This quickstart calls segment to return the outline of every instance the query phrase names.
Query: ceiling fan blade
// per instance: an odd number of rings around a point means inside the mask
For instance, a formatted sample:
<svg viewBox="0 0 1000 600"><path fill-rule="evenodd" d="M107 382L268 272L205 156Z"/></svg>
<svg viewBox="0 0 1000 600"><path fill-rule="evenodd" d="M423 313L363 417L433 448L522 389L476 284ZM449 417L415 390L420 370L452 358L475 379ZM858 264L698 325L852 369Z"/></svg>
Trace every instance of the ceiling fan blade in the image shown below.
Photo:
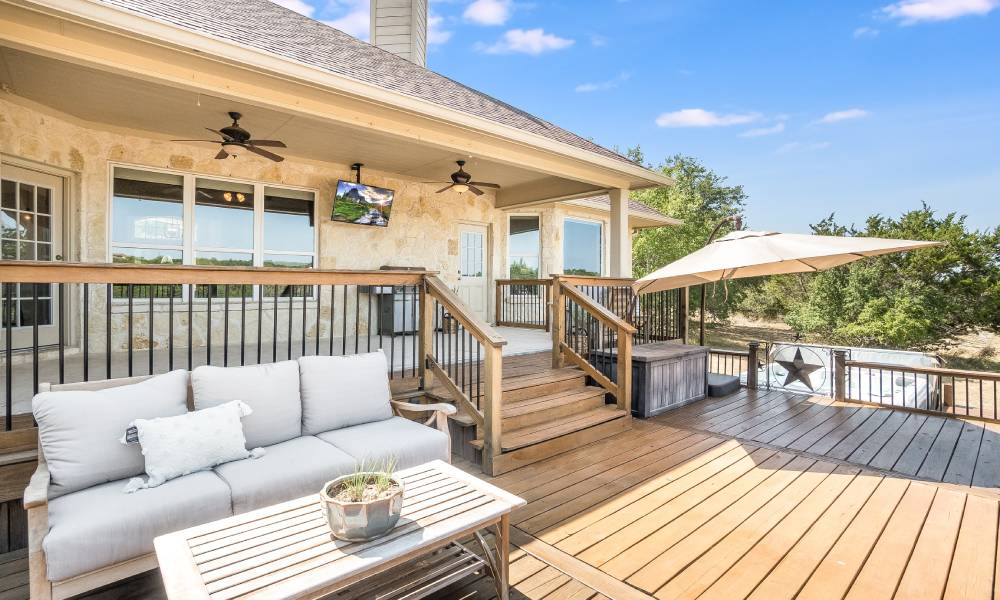
<svg viewBox="0 0 1000 600"><path fill-rule="evenodd" d="M471 184L467 184L469 190L477 196L479 196L484 194L484 192L475 186Z"/></svg>
<svg viewBox="0 0 1000 600"><path fill-rule="evenodd" d="M218 159L224 159L228 157L229 155L226 151L225 149L220 149L219 153L213 158Z"/></svg>
<svg viewBox="0 0 1000 600"><path fill-rule="evenodd" d="M246 148L249 151L276 162L281 162L285 159L283 157L266 150L261 149L256 147L252 145L247 145Z"/></svg>
<svg viewBox="0 0 1000 600"><path fill-rule="evenodd" d="M218 130L207 128L205 129L216 134L223 138L223 139L228 141L234 139Z"/></svg>
<svg viewBox="0 0 1000 600"><path fill-rule="evenodd" d="M442 188L435 193L441 193L446 191L450 189L455 185L453 184L448 184L446 187Z"/></svg>
<svg viewBox="0 0 1000 600"><path fill-rule="evenodd" d="M486 188L499 189L502 187L498 184L491 183L472 181L474 182L470 182L470 185L474 185L482 188L484 187Z"/></svg>
<svg viewBox="0 0 1000 600"><path fill-rule="evenodd" d="M203 142L207 143L218 144L220 140L209 140L187 139L183 139L181 140L169 140L172 142Z"/></svg>
<svg viewBox="0 0 1000 600"><path fill-rule="evenodd" d="M270 147L287 148L286 143L276 140L261 140L251 139L248 143L252 145L264 147Z"/></svg>

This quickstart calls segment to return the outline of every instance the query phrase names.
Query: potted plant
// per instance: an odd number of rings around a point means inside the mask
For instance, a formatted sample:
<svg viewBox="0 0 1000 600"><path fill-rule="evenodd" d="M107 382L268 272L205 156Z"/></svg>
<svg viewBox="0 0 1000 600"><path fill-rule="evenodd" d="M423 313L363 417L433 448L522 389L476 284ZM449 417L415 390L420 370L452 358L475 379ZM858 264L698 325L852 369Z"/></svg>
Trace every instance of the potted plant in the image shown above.
<svg viewBox="0 0 1000 600"><path fill-rule="evenodd" d="M382 462L362 462L353 473L335 479L325 484L320 492L321 504L333 536L344 541L359 542L372 540L389 532L397 523L401 512L404 489L403 482L393 476L396 460L394 456Z"/></svg>

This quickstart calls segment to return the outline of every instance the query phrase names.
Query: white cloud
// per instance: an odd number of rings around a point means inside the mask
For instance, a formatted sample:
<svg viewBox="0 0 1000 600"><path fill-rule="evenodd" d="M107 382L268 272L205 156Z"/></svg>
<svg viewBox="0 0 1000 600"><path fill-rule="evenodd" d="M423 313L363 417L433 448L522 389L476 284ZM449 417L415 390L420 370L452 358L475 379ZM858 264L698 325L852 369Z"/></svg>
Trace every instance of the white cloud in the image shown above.
<svg viewBox="0 0 1000 600"><path fill-rule="evenodd" d="M271 0L276 4L291 10L309 17L313 15L315 8L302 0Z"/></svg>
<svg viewBox="0 0 1000 600"><path fill-rule="evenodd" d="M869 39L877 37L880 33L879 30L874 28L865 26L862 26L855 29L852 36L856 39L863 39L861 38Z"/></svg>
<svg viewBox="0 0 1000 600"><path fill-rule="evenodd" d="M784 154L792 152L825 150L831 146L830 142L804 142L794 141L782 145L775 151L779 154Z"/></svg>
<svg viewBox="0 0 1000 600"><path fill-rule="evenodd" d="M785 122L778 122L774 126L758 128L748 130L740 134L740 137L759 137L772 135L783 132L785 129Z"/></svg>
<svg viewBox="0 0 1000 600"><path fill-rule="evenodd" d="M514 29L505 32L501 39L490 45L479 43L474 47L479 51L490 54L522 53L532 55L537 55L547 52L568 48L574 44L574 40L559 37L553 34L545 33L542 28L528 30Z"/></svg>
<svg viewBox="0 0 1000 600"><path fill-rule="evenodd" d="M972 15L986 15L1000 6L1000 0L901 0L882 8L882 13L891 18L899 20L902 25L911 25L922 22L944 21Z"/></svg>
<svg viewBox="0 0 1000 600"><path fill-rule="evenodd" d="M512 4L511 0L475 0L464 11L463 16L466 20L479 25L492 26L503 25L510 18L512 11Z"/></svg>
<svg viewBox="0 0 1000 600"><path fill-rule="evenodd" d="M428 24L427 41L428 45L440 45L448 42L452 36L453 32L442 29L443 23L443 17L436 15L430 15L428 19Z"/></svg>
<svg viewBox="0 0 1000 600"><path fill-rule="evenodd" d="M370 0L333 0L327 7L338 8L348 11L343 16L330 20L323 20L324 23L340 30L366 42L369 38L370 18Z"/></svg>
<svg viewBox="0 0 1000 600"><path fill-rule="evenodd" d="M574 89L575 92L580 93L588 93L602 91L606 91L618 87L623 82L628 80L632 74L624 72L615 77L615 78L600 82L590 82L577 85Z"/></svg>
<svg viewBox="0 0 1000 600"><path fill-rule="evenodd" d="M832 112L825 115L814 123L823 124L830 124L848 120L863 118L870 116L868 111L858 108Z"/></svg>
<svg viewBox="0 0 1000 600"><path fill-rule="evenodd" d="M682 109L680 110L661 114L656 120L656 124L661 127L715 127L745 124L757 121L762 117L757 113L742 113L720 114L702 109Z"/></svg>

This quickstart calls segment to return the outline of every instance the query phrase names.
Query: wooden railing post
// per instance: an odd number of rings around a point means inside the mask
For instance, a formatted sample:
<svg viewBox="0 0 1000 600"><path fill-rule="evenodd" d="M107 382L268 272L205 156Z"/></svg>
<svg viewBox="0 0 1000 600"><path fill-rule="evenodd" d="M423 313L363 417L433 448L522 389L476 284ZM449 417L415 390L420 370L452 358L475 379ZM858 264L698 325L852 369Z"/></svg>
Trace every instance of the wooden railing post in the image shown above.
<svg viewBox="0 0 1000 600"><path fill-rule="evenodd" d="M502 347L486 346L484 349L486 353L484 363L484 398L483 413L485 425L483 437L484 444L482 455L483 472L493 475L494 471L493 464L494 458L501 454L502 414Z"/></svg>
<svg viewBox="0 0 1000 600"><path fill-rule="evenodd" d="M495 284L495 306L494 311L495 315L494 324L498 326L504 322L503 318L503 299L502 286L498 280Z"/></svg>
<svg viewBox="0 0 1000 600"><path fill-rule="evenodd" d="M836 349L833 351L834 357L833 388L835 400L842 401L846 399L846 369L847 351L843 349Z"/></svg>
<svg viewBox="0 0 1000 600"><path fill-rule="evenodd" d="M616 398L618 408L631 414L632 370L632 349L633 343L632 334L624 328L619 328L617 333L618 339L616 367L617 371L617 385L618 391Z"/></svg>
<svg viewBox="0 0 1000 600"><path fill-rule="evenodd" d="M433 354L434 312L433 303L427 292L427 281L426 276L422 279L419 289L419 364L420 390L430 390L433 386L433 371L427 368L427 357Z"/></svg>
<svg viewBox="0 0 1000 600"><path fill-rule="evenodd" d="M563 341L565 337L565 314L566 300L562 291L562 281L559 275L552 276L551 293L551 315L550 319L552 338L552 362L553 368L560 368L564 366L564 360L560 345Z"/></svg>
<svg viewBox="0 0 1000 600"><path fill-rule="evenodd" d="M748 355L747 370L746 387L749 389L756 389L758 385L758 371L757 366L758 362L759 342L755 341L751 341L748 345Z"/></svg>

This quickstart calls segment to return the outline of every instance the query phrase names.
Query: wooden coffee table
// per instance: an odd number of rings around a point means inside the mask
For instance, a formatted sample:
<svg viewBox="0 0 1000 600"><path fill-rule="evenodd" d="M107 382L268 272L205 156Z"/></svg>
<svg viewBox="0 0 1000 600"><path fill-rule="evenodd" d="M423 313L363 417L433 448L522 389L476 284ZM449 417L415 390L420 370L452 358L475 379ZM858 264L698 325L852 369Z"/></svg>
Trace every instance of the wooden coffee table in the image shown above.
<svg viewBox="0 0 1000 600"><path fill-rule="evenodd" d="M354 543L333 539L320 508L317 494L155 538L155 548L167 596L172 600L266 598L376 597L419 598L477 570L489 570L496 580L498 597L508 598L509 516L512 509L524 505L525 501L439 460L396 473L404 481L405 491L401 520L389 534L370 542ZM482 555L473 554L457 541L472 537L483 547ZM480 532L493 528L496 544L488 544Z"/></svg>

